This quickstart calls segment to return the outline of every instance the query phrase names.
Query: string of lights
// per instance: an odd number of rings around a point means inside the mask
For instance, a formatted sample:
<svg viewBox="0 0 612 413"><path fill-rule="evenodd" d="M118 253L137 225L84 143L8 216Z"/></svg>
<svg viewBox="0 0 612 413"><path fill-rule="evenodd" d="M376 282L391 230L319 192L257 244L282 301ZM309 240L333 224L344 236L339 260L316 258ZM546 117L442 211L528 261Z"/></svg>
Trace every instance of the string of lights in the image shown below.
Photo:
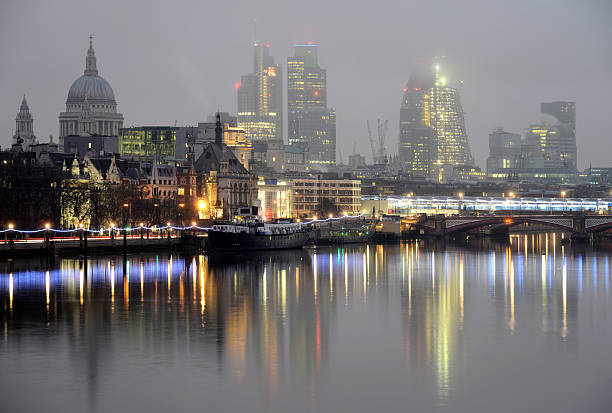
<svg viewBox="0 0 612 413"><path fill-rule="evenodd" d="M210 231L213 227L204 227L195 225L180 227L178 226L168 225L160 227L156 226L149 226L141 225L133 227L117 227L113 225L109 227L103 228L98 230L81 227L72 229L59 229L48 227L32 230L26 230L11 228L0 230L0 234L12 232L23 234L32 234L48 232L59 233L71 233L86 232L92 234L103 234L104 232L115 231L120 232L124 231L127 232L147 230L148 231L165 231L169 230L176 231ZM311 221L300 222L300 224L306 225L316 223L320 223L338 220L360 218L364 216L364 214L360 214L358 215L347 215L336 217L330 217L323 219L317 219L315 216Z"/></svg>

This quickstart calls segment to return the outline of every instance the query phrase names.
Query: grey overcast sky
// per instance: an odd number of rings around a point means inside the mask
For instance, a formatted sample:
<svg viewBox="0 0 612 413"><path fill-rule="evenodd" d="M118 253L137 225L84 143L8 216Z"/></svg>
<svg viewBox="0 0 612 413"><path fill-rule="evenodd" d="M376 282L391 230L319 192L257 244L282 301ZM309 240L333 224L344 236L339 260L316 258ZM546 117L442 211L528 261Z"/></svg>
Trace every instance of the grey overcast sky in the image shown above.
<svg viewBox="0 0 612 413"><path fill-rule="evenodd" d="M365 119L389 118L388 152L396 153L399 111L403 88L417 62L444 54L455 79L463 79L462 99L470 145L478 164L483 167L488 151L488 134L496 125L521 134L529 124L540 120L539 102L555 100L574 100L577 105L577 135L580 167L612 165L612 136L610 125L612 114L612 0L519 0L339 1L241 0L207 1L185 0L0 0L0 146L9 146L22 94L27 93L38 139L58 134L58 114L63 110L70 85L83 72L89 34L93 35L100 73L112 86L126 125L193 125L218 109L236 112L236 93L232 85L252 69L253 19L257 19L257 37L271 44L271 53L284 67L294 44L310 40L319 45L319 64L328 70L328 104L336 109L338 144L345 161L356 141L359 152L370 154Z"/></svg>

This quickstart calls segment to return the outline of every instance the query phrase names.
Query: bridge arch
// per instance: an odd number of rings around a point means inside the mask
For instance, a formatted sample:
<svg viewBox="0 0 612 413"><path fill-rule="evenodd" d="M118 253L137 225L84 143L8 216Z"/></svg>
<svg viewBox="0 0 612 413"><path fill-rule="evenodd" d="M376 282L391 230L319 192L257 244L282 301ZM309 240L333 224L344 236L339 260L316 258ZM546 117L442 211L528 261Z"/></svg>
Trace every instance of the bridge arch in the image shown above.
<svg viewBox="0 0 612 413"><path fill-rule="evenodd" d="M591 233L596 233L603 232L607 230L612 229L612 216L600 216L596 217L585 217L585 231Z"/></svg>
<svg viewBox="0 0 612 413"><path fill-rule="evenodd" d="M567 216L563 217L547 216L542 216L538 217L532 216L522 216L496 216L474 217L450 217L445 219L446 224L445 233L463 232L492 225L497 225L502 224L509 227L526 223L546 226L566 231L573 232L573 218Z"/></svg>

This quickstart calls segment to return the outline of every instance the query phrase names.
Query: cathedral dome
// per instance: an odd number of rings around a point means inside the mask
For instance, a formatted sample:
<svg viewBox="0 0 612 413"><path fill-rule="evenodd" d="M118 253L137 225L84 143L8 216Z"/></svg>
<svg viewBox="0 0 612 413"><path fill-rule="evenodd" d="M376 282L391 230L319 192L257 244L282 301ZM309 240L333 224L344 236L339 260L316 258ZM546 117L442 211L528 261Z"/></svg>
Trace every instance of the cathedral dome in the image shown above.
<svg viewBox="0 0 612 413"><path fill-rule="evenodd" d="M116 103L113 90L109 83L103 78L98 75L96 58L91 38L90 39L90 46L86 58L86 65L84 75L75 80L68 92L67 104L79 104L84 102L86 97L88 101L98 103L111 104L115 105Z"/></svg>
<svg viewBox="0 0 612 413"><path fill-rule="evenodd" d="M115 103L114 93L109 83L101 77L96 75L83 75L76 80L69 89L67 103L82 103L87 95L88 101L103 101L106 103Z"/></svg>

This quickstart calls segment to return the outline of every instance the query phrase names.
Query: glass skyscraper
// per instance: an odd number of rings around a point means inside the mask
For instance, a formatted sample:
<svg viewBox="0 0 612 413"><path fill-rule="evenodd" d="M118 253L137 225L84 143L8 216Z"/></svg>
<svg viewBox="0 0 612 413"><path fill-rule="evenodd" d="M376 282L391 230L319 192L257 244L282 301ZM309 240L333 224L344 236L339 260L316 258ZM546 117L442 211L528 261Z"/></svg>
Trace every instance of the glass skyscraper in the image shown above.
<svg viewBox="0 0 612 413"><path fill-rule="evenodd" d="M336 115L334 110L327 107L327 95L326 70L318 67L317 46L311 44L295 45L294 56L287 58L288 120L288 136L290 145L301 145L307 152L310 166L325 166L336 165Z"/></svg>
<svg viewBox="0 0 612 413"><path fill-rule="evenodd" d="M449 85L448 80L439 64L434 64L430 66L419 64L416 70L410 78L405 88L400 113L399 138L399 158L404 170L415 175L426 176L434 176L439 167L445 165L463 165L472 166L474 162L469 146L458 89Z"/></svg>
<svg viewBox="0 0 612 413"><path fill-rule="evenodd" d="M270 45L255 40L254 45L254 62L253 73L242 76L240 83L236 85L237 91L237 117L238 127L244 128L246 137L252 141L257 140L267 141L272 140L282 140L283 136L282 96L282 74L280 65L274 63L274 59L269 52Z"/></svg>

